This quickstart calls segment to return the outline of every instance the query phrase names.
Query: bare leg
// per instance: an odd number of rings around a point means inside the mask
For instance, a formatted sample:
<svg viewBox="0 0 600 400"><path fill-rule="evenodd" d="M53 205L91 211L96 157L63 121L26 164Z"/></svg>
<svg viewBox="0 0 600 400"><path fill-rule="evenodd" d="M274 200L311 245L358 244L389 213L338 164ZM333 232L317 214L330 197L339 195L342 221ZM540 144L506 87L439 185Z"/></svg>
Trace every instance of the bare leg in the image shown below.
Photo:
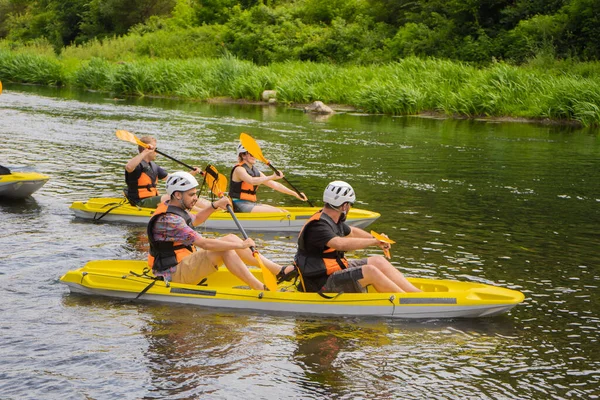
<svg viewBox="0 0 600 400"><path fill-rule="evenodd" d="M246 265L259 266L258 262L254 257L250 249L240 249L235 251L241 259ZM280 271L282 266L268 259L261 254L259 256L265 267L275 275L277 275ZM236 242L241 242L242 240L237 236L233 234L228 235L218 239L221 240ZM291 266L284 272L288 272L292 270Z"/></svg>
<svg viewBox="0 0 600 400"><path fill-rule="evenodd" d="M368 264L374 266L396 285L401 288L405 292L421 292L421 290L416 287L409 282L400 271L393 266L388 260L381 256L373 256L368 258Z"/></svg>
<svg viewBox="0 0 600 400"><path fill-rule="evenodd" d="M234 275L250 286L252 289L259 290L264 290L264 284L255 278L253 274L248 269L234 250L229 250L220 252L213 251L209 251L208 255L213 265L223 265Z"/></svg>
<svg viewBox="0 0 600 400"><path fill-rule="evenodd" d="M256 204L252 209L251 213L269 212L273 213L278 212L283 213L287 212L286 210L272 206L263 204Z"/></svg>
<svg viewBox="0 0 600 400"><path fill-rule="evenodd" d="M358 281L364 288L371 283L377 292L384 293L399 293L404 292L401 288L388 278L380 271L375 266L367 264L362 267L363 278Z"/></svg>

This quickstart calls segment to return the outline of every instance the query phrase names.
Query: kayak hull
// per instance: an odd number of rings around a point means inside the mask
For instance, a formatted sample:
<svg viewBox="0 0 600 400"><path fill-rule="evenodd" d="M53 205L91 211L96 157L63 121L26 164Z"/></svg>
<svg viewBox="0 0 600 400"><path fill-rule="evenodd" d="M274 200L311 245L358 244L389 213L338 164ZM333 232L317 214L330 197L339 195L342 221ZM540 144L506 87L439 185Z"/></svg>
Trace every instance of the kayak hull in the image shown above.
<svg viewBox="0 0 600 400"><path fill-rule="evenodd" d="M70 207L75 216L83 219L110 222L119 222L139 224L147 224L155 209L143 208L132 206L123 199L115 198L92 198L85 202L75 201ZM321 208L316 207L284 207L287 212L277 213L236 213L237 218L245 229L250 231L299 232L309 218ZM215 212L202 224L197 228L217 231L226 230L238 230L237 225L228 212L220 210ZM379 213L366 210L352 208L346 221L349 225L364 228L371 224L380 217Z"/></svg>
<svg viewBox="0 0 600 400"><path fill-rule="evenodd" d="M49 177L35 172L16 172L6 175L0 175L0 198L15 199L21 199L29 196L41 188L49 179Z"/></svg>
<svg viewBox="0 0 600 400"><path fill-rule="evenodd" d="M411 278L411 282L425 291L420 293L343 293L332 299L326 299L315 293L305 293L296 291L294 286L288 283L281 283L277 292L251 290L223 267L208 277L202 286L178 284L152 280L150 276L142 274L147 265L145 261L106 260L90 262L80 269L67 272L60 280L74 293L144 301L175 303L205 307L302 314L398 318L409 319L450 318L472 318L493 316L506 312L524 300L524 295L517 291L485 284L442 280ZM258 279L263 279L259 269L251 269ZM137 298L152 282L156 283Z"/></svg>

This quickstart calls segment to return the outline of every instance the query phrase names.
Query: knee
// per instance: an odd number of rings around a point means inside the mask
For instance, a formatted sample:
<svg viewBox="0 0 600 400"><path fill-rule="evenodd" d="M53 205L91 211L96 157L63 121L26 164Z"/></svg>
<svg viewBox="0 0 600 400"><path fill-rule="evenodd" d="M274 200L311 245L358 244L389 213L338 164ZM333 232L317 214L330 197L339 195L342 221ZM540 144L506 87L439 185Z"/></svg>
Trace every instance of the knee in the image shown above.
<svg viewBox="0 0 600 400"><path fill-rule="evenodd" d="M375 265L371 264L367 264L363 266L362 265L362 269L363 277L370 281L377 278L383 274L381 272Z"/></svg>
<svg viewBox="0 0 600 400"><path fill-rule="evenodd" d="M225 240L233 242L240 242L242 241L239 237L234 234L229 234L225 236L224 235L223 240Z"/></svg>
<svg viewBox="0 0 600 400"><path fill-rule="evenodd" d="M390 265L390 264L386 258L382 256L376 255L378 256L373 256L369 257L369 261L368 259L369 264L375 265L375 266L380 268L383 267Z"/></svg>

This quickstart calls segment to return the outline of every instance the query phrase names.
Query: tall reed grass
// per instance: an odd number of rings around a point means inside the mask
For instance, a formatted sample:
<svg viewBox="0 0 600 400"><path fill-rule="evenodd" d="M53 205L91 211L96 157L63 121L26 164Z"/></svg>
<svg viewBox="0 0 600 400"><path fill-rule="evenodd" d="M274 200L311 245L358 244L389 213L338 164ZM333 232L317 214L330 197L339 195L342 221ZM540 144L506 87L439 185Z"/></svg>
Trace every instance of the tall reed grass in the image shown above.
<svg viewBox="0 0 600 400"><path fill-rule="evenodd" d="M146 57L129 60L101 57L80 60L73 49L58 56L15 51L0 45L0 80L7 81L70 86L78 88L106 91L120 96L169 96L203 100L213 97L229 97L236 99L259 100L264 89L278 90L277 100L284 103L308 103L316 100L353 106L368 112L404 115L428 112L438 112L450 116L487 117L511 117L575 121L585 126L600 126L600 63L570 65L559 63L545 68L532 64L521 67L498 63L486 68L476 68L466 64L441 60L409 58L390 64L374 66L344 66L293 61L261 66L226 55L219 58L157 59ZM98 51L85 54L102 54Z"/></svg>
<svg viewBox="0 0 600 400"><path fill-rule="evenodd" d="M62 85L65 81L65 77L63 73L63 67L60 62L53 57L33 54L21 53L14 53L4 50L0 50L0 80L24 83L28 83L50 85Z"/></svg>

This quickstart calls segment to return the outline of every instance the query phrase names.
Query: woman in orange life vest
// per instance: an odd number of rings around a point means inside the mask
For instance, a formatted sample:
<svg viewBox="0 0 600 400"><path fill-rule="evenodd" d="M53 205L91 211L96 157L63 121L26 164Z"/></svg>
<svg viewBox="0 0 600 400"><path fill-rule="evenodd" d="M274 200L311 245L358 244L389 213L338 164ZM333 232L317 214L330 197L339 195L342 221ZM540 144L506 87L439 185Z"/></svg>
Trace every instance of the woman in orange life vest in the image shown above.
<svg viewBox="0 0 600 400"><path fill-rule="evenodd" d="M233 274L252 288L258 290L265 290L264 285L252 275L245 264L258 265L249 247L256 245L252 239L243 240L232 234L216 239L204 238L192 228L202 223L217 209L225 209L230 200L224 196L193 216L187 211L192 209L197 201L197 180L188 172L178 171L168 176L166 190L170 198L168 203L161 203L148 224L147 231L150 247L148 262L156 276L161 276L166 280L178 283L197 284L206 276L216 271L219 265L224 265ZM293 270L293 266L283 267L261 256L264 265L275 274L280 276Z"/></svg>
<svg viewBox="0 0 600 400"><path fill-rule="evenodd" d="M151 136L140 137L140 141L149 145L149 147L138 146L139 154L129 160L125 166L125 179L127 184L126 195L131 204L143 207L152 208L156 208L158 204L167 201L170 197L167 195L160 196L157 186L159 179L163 180L168 176L168 172L153 161L157 158L156 147L156 139ZM201 199L198 205L203 208L209 205L208 201ZM191 172L194 175L201 171L197 168ZM197 206L196 211L202 209Z"/></svg>
<svg viewBox="0 0 600 400"><path fill-rule="evenodd" d="M372 285L379 292L389 293L410 292L420 292L420 290L411 284L398 269L382 256L373 256L363 259L345 259L344 252L362 249L372 246L377 246L383 249L389 248L389 244L378 240L361 228L351 227L344 222L346 216L356 199L353 188L347 183L342 181L333 181L326 188L323 196L324 208L309 219L299 234L298 246L295 262L301 273L304 289L309 292L336 292L357 293L364 292L367 285Z"/></svg>
<svg viewBox="0 0 600 400"><path fill-rule="evenodd" d="M246 149L240 144L237 149L238 159L239 162L232 168L230 179L230 185L228 194L232 198L234 211L239 212L287 212L283 209L272 206L258 203L256 193L258 186L263 184L279 192L293 196L302 201L307 201L307 197L304 193L298 194L290 189L279 183L273 181L283 178L283 172L281 175L273 174L267 177L255 167L256 160L254 156L246 151Z"/></svg>

